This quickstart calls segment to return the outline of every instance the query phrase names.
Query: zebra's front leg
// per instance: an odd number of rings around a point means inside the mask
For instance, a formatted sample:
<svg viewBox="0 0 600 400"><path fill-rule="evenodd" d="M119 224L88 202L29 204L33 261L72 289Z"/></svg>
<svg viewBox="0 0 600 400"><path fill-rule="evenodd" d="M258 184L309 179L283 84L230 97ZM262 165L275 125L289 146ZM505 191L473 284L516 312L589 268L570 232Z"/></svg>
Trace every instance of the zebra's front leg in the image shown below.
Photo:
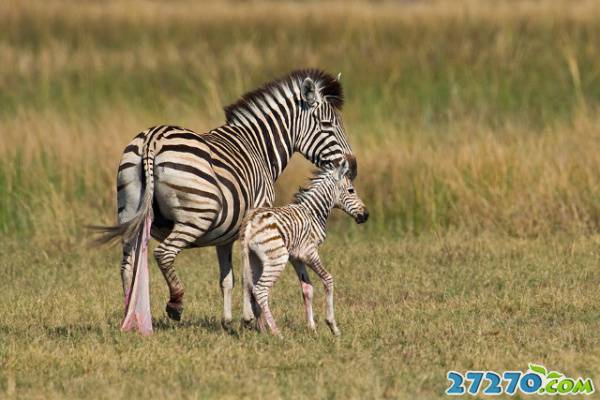
<svg viewBox="0 0 600 400"><path fill-rule="evenodd" d="M232 320L232 292L234 285L234 280L232 264L232 252L233 242L227 244L218 246L216 247L220 271L220 283L223 299L223 314L221 322L224 329L230 329Z"/></svg>
<svg viewBox="0 0 600 400"><path fill-rule="evenodd" d="M326 322L330 329L333 335L338 336L342 333L337 326L334 315L333 288L334 287L333 278L329 272L324 267L315 248L310 254L307 260L308 265L314 270L321 279L324 285L326 294Z"/></svg>
<svg viewBox="0 0 600 400"><path fill-rule="evenodd" d="M305 263L299 260L292 259L291 261L294 268L300 281L301 289L304 302L306 316L309 329L315 331L316 327L314 319L312 303L313 295L313 287L310 281L306 267Z"/></svg>
<svg viewBox="0 0 600 400"><path fill-rule="evenodd" d="M176 257L180 251L191 243L191 236L181 234L177 229L177 224L174 229L160 245L155 249L154 254L155 258L168 286L170 296L166 308L167 315L172 319L176 321L180 321L183 310L183 304L184 288L182 283L177 275L173 264Z"/></svg>

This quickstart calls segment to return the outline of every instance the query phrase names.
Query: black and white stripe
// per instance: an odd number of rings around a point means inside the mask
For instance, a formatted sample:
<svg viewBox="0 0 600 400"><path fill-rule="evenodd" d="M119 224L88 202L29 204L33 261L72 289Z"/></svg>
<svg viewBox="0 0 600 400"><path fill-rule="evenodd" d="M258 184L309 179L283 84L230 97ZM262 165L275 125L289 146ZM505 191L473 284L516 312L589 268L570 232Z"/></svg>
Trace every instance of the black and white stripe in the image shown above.
<svg viewBox="0 0 600 400"><path fill-rule="evenodd" d="M170 317L179 320L183 307L183 287L173 267L173 261L181 250L188 247L216 246L220 269L220 281L224 299L224 322L231 322L231 292L233 285L231 258L232 243L236 239L241 221L249 209L272 204L274 199L274 182L289 162L294 152L299 152L318 166L336 165L346 158L352 166L348 175L356 176L356 164L341 121L342 90L338 80L319 70L294 71L287 76L245 95L237 102L225 108L226 124L203 134L173 126L157 126L140 133L126 146L119 168L117 181L118 195L118 225L106 229L105 239L122 235L124 245L122 267L122 279L125 291L129 286L132 272L130 244L139 233L141 224L145 217L153 212L152 236L161 242L155 251L155 257L170 289L170 299L166 309Z"/></svg>
<svg viewBox="0 0 600 400"><path fill-rule="evenodd" d="M339 167L332 171L323 171L313 178L309 187L298 192L294 204L282 207L265 207L250 211L241 228L241 242L244 266L244 322L249 323L259 315L259 326L263 331L265 323L273 334L280 334L270 310L268 300L270 290L287 264L288 260L292 262L300 280L309 329L315 329L312 307L313 289L306 270L306 264L316 272L324 284L327 298L326 321L334 335L340 335L334 316L333 305L333 278L320 261L318 249L326 237L326 224L332 208L337 207L354 217L359 224L368 219L368 211L356 193L351 180L347 175L348 162L344 160Z"/></svg>

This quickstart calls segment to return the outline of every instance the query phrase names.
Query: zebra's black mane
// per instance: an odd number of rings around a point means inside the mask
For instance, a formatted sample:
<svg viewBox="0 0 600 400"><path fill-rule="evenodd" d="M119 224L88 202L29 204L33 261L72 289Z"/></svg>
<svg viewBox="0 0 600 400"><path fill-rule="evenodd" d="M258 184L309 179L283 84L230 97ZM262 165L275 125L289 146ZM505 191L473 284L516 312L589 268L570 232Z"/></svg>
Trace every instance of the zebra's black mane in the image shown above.
<svg viewBox="0 0 600 400"><path fill-rule="evenodd" d="M325 180L333 177L333 171L324 169L313 170L313 175L310 179L308 184L303 187L299 187L298 192L294 193L293 204L298 204L305 200L307 196L307 194Z"/></svg>
<svg viewBox="0 0 600 400"><path fill-rule="evenodd" d="M294 85L299 85L307 76L313 79L319 92L324 99L337 109L341 111L344 101L342 87L339 81L331 75L319 69L304 69L302 70L296 70L281 78L267 83L261 87L245 94L236 102L224 108L227 123L232 121L235 117L236 111L250 107L259 100L265 98L265 94L271 93L281 87L287 87L291 89Z"/></svg>

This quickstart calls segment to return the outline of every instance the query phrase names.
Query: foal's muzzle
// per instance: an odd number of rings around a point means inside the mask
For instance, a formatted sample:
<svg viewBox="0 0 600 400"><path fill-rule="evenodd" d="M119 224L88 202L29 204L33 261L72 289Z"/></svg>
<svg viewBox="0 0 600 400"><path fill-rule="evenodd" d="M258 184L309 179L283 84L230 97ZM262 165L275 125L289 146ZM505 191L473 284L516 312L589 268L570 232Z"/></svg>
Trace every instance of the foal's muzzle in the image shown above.
<svg viewBox="0 0 600 400"><path fill-rule="evenodd" d="M367 209L366 208L363 212L363 213L357 215L355 218L356 223L361 224L367 221L368 217L369 217L369 213Z"/></svg>

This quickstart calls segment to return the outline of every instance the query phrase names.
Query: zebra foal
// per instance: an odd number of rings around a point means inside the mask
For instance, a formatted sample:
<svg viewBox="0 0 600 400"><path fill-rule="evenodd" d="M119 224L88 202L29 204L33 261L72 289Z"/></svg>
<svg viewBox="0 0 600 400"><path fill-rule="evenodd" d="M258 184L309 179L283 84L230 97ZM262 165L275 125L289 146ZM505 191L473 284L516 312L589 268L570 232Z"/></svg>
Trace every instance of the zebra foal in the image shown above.
<svg viewBox="0 0 600 400"><path fill-rule="evenodd" d="M348 176L349 164L344 160L336 169L322 170L313 177L308 187L300 190L295 196L295 200L292 204L281 207L265 207L250 211L240 230L243 261L244 301L244 320L248 325L257 316L260 330L265 330L265 323L273 334L280 335L268 303L270 290L288 262L291 261L300 280L308 325L311 330L315 329L312 307L313 288L306 270L306 265L315 271L324 284L326 293L326 322L334 335L341 335L335 320L333 305L333 277L323 266L318 253L318 248L323 242L326 236L326 225L329 214L333 208L340 208L353 217L357 223L364 223L368 218L368 211L361 199L357 195L351 180Z"/></svg>

